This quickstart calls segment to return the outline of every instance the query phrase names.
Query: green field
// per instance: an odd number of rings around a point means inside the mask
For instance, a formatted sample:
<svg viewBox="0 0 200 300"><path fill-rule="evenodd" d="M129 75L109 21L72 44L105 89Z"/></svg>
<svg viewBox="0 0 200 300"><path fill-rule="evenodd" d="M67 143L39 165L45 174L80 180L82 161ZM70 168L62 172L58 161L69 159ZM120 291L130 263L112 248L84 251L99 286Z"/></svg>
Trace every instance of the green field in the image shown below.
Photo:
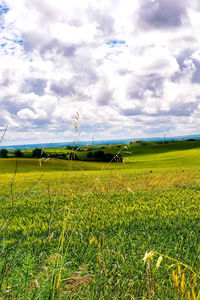
<svg viewBox="0 0 200 300"><path fill-rule="evenodd" d="M0 299L196 299L200 289L200 141L186 141L182 142L158 143L136 143L125 145L105 146L104 151L115 154L120 151L125 163L106 163L87 161L74 161L53 159L15 158L0 159ZM146 252L150 252L145 263L143 259ZM62 153L64 149L60 148L55 151ZM83 160L85 152L81 152Z"/></svg>

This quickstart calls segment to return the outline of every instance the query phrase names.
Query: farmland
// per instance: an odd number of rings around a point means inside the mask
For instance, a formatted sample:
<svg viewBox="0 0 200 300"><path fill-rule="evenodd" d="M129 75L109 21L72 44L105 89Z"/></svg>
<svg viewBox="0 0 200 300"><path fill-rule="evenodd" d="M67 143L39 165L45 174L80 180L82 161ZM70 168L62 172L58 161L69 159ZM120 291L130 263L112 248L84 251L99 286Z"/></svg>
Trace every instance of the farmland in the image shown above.
<svg viewBox="0 0 200 300"><path fill-rule="evenodd" d="M0 298L5 299L173 299L196 299L200 289L200 213L199 205L200 191L200 141L185 141L166 143L143 143L124 145L104 146L104 151L116 155L119 151L123 157L123 163L107 163L92 161L85 161L86 151L78 152L79 160L75 161L52 159L20 158L10 158L0 159L0 259ZM54 151L64 152L62 148ZM90 151L98 150L91 147ZM147 259L143 260L146 252Z"/></svg>

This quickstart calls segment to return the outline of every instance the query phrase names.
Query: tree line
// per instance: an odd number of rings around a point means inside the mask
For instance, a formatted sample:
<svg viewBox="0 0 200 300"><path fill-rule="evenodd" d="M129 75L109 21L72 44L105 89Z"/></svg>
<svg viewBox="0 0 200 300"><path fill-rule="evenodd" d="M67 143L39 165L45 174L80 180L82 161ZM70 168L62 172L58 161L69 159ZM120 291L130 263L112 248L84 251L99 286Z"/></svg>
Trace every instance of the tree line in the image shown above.
<svg viewBox="0 0 200 300"><path fill-rule="evenodd" d="M13 151L8 151L7 149L3 148L1 149L0 150L0 158L16 157L21 158L23 157L28 158L32 157L33 158L37 158L48 157L61 159L74 160L86 160L90 161L111 162L122 162L123 160L120 154L104 153L104 151L100 150L92 152L93 151L89 151L85 157L81 159L79 157L76 153L76 151L73 151L68 154L64 153L46 153L43 149L39 148L37 148L33 149L31 153L28 154L18 149Z"/></svg>
<svg viewBox="0 0 200 300"><path fill-rule="evenodd" d="M87 154L87 158L91 160L106 162L122 162L123 160L120 154L104 153L104 151L100 150L94 152L88 152Z"/></svg>

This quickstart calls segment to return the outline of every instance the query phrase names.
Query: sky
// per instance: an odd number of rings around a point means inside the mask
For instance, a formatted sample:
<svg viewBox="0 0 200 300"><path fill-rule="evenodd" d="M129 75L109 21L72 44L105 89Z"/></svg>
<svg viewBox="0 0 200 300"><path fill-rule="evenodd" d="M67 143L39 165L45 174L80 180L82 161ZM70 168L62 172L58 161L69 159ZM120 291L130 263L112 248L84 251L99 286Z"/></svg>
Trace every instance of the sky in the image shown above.
<svg viewBox="0 0 200 300"><path fill-rule="evenodd" d="M75 132L74 123L79 112L78 128L80 140L136 138L200 134L200 0L75 0L71 1L61 0L0 0L0 136L6 126L9 126L4 138L4 144L18 144L67 141L72 141Z"/></svg>

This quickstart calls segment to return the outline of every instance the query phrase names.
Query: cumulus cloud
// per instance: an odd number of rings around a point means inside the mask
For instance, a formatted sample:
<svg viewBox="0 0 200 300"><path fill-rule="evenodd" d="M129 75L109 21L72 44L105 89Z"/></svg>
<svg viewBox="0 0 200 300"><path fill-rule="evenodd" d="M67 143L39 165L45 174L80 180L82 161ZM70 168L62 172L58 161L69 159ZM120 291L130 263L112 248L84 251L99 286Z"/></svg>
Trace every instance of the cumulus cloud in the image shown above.
<svg viewBox="0 0 200 300"><path fill-rule="evenodd" d="M180 27L186 21L187 17L186 0L175 0L177 1L169 0L155 0L151 1L147 0L143 0L145 1L142 1L142 6L140 7L138 15L139 19L139 23L147 29L150 28L162 29L166 29Z"/></svg>
<svg viewBox="0 0 200 300"><path fill-rule="evenodd" d="M199 2L195 0L138 0L134 1L122 0L101 1L95 0L75 1L55 0L22 0L18 1L2 0L0 4L0 110L0 129L7 123L9 127L5 142L10 143L71 140L73 136L73 120L77 110L80 114L81 139L87 139L94 134L96 139L115 138L126 138L134 136L143 137L162 134L163 127L168 135L195 133L199 131L200 101L200 20L200 11Z"/></svg>
<svg viewBox="0 0 200 300"><path fill-rule="evenodd" d="M45 93L45 89L47 84L47 80L42 79L38 78L28 78L24 80L24 83L22 89L22 93L30 93L32 92L37 95L41 96Z"/></svg>

